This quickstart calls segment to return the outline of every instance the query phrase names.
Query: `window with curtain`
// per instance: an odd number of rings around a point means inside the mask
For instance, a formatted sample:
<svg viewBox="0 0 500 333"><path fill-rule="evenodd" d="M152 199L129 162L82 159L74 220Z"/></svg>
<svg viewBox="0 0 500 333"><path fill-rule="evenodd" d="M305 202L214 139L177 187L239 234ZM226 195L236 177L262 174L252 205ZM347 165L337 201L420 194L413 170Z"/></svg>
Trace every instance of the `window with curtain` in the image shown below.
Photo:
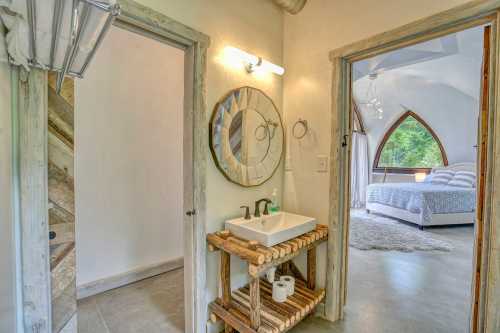
<svg viewBox="0 0 500 333"><path fill-rule="evenodd" d="M440 140L430 126L414 112L406 111L394 124L388 131L378 148L375 158L374 165L374 172L410 173L426 171L427 173L432 167L444 166L448 164L446 154Z"/></svg>

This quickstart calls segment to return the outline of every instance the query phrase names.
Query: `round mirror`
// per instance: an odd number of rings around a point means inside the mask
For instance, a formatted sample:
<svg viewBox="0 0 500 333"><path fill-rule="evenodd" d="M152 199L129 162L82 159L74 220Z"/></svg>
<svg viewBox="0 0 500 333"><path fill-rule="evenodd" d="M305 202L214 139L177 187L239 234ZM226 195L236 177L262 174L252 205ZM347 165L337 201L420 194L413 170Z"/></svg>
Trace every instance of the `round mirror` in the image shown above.
<svg viewBox="0 0 500 333"><path fill-rule="evenodd" d="M284 133L280 115L272 100L260 90L249 87L244 87L233 90L217 103L210 122L210 146L215 161L219 169L229 180L243 186L257 186L269 180L279 165L283 151Z"/></svg>

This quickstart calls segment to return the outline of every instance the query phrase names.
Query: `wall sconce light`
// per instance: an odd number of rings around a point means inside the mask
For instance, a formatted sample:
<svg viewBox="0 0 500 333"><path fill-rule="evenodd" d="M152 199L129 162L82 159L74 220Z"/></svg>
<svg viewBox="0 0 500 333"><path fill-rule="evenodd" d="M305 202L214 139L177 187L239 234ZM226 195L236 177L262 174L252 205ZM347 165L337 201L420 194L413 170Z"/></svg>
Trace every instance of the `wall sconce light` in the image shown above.
<svg viewBox="0 0 500 333"><path fill-rule="evenodd" d="M285 71L284 68L274 64L257 56L253 55L234 47L226 47L225 52L233 61L238 61L242 63L249 74L258 71L262 71L274 73L278 75L283 75Z"/></svg>
<svg viewBox="0 0 500 333"><path fill-rule="evenodd" d="M426 174L426 173L421 172L423 173L415 173L415 182L419 183L424 182L425 179L427 175Z"/></svg>

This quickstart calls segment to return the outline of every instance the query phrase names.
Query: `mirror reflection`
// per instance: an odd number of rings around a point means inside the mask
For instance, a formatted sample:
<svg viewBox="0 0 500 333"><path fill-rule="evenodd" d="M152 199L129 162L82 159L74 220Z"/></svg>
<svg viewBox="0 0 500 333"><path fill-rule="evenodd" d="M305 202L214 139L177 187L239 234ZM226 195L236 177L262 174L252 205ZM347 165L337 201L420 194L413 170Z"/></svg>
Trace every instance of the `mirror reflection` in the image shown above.
<svg viewBox="0 0 500 333"><path fill-rule="evenodd" d="M260 90L248 87L244 87L232 91L217 104L210 125L210 140L212 153L218 167L229 180L243 186L254 186L262 184L272 176L279 164L283 150L284 134L280 114L271 99Z"/></svg>

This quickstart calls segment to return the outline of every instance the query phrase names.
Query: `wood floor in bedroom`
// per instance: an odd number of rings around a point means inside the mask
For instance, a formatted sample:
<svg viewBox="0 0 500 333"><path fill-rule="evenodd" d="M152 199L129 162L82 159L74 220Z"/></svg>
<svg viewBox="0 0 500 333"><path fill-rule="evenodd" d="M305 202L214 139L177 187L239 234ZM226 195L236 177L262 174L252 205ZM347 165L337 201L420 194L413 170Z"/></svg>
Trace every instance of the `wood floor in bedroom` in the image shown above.
<svg viewBox="0 0 500 333"><path fill-rule="evenodd" d="M363 251L350 248L348 298L344 321L333 324L318 318L309 318L290 332L297 333L313 332L318 333L461 333L468 332L474 230L472 225L446 228L429 228L424 231L437 234L449 240L455 247L451 252L417 252L407 253L390 251Z"/></svg>

